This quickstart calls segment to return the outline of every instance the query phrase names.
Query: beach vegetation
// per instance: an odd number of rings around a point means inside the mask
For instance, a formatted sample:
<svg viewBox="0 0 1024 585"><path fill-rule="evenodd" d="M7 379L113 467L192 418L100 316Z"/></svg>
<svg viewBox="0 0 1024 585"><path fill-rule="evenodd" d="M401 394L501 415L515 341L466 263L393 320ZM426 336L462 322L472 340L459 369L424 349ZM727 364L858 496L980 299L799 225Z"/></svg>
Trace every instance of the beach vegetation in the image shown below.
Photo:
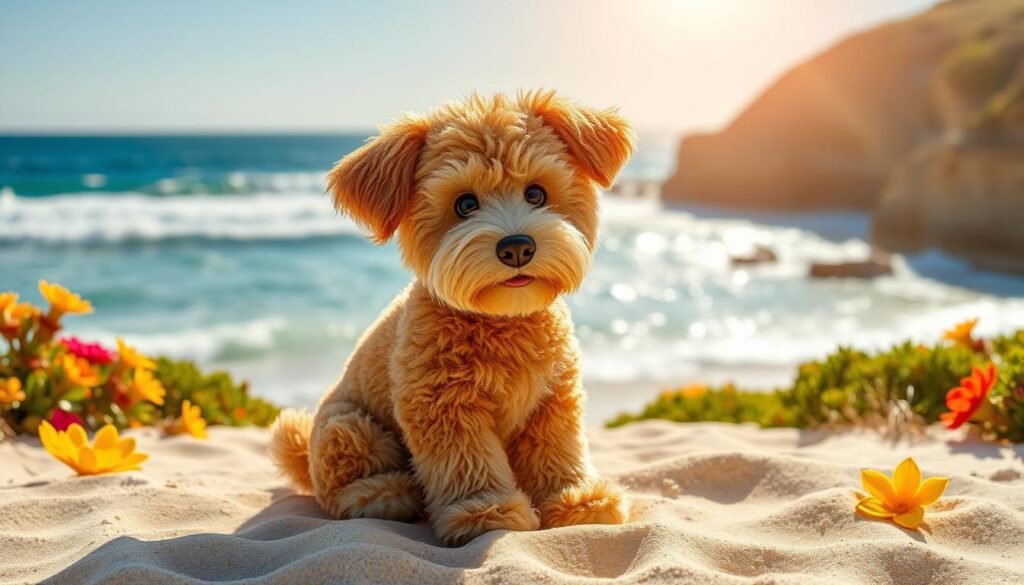
<svg viewBox="0 0 1024 585"><path fill-rule="evenodd" d="M638 413L624 413L608 422L609 428L644 419L663 419L684 422L712 421L737 423L752 422L764 427L816 428L826 426L856 426L886 429L898 432L914 430L941 421L950 429L968 425L986 437L1024 443L1024 330L990 339L979 338L973 333L975 322L966 322L948 330L941 341L931 346L908 341L875 353L842 346L822 359L801 363L791 384L769 392L746 391L731 384L707 388L698 396L688 396L680 390L667 390Z"/></svg>
<svg viewBox="0 0 1024 585"><path fill-rule="evenodd" d="M160 426L167 431L205 437L207 424L240 426L251 424L267 427L279 411L273 404L251 396L246 382L237 382L226 372L204 373L191 362L146 356L119 337L114 348L62 334L65 316L94 312L89 301L57 284L41 281L38 289L49 305L43 308L24 302L13 291L0 294L0 435L37 434L45 427L58 432L67 431L76 425L84 430L110 428L115 430L152 425Z"/></svg>

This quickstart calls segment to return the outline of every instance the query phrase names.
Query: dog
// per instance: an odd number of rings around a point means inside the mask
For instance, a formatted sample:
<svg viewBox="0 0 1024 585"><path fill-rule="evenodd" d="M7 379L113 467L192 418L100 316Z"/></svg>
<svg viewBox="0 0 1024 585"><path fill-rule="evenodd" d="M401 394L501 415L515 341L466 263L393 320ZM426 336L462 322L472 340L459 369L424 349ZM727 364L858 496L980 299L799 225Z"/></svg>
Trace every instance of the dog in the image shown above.
<svg viewBox="0 0 1024 585"><path fill-rule="evenodd" d="M422 115L407 114L380 129L380 134L335 164L326 181L336 207L366 229L378 244L396 236L403 261L415 278L361 337L338 382L321 400L314 414L284 411L273 427L269 454L301 493L311 493L328 513L338 519L363 517L410 521L427 514L436 534L447 545L457 547L490 530L526 530L582 524L618 524L627 521L628 505L622 488L598 476L589 458L583 418L585 396L580 381L579 350L570 315L562 296L578 288L589 268L598 237L598 187L608 188L635 148L634 130L613 110L597 110L575 104L548 90L487 98L476 95Z"/></svg>

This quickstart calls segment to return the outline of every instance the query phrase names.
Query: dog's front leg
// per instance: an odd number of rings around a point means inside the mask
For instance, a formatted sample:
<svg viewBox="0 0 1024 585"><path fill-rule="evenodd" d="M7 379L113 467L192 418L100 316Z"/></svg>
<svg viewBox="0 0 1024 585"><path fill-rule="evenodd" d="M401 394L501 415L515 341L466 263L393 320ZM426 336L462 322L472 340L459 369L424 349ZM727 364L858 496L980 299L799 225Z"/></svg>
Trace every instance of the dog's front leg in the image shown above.
<svg viewBox="0 0 1024 585"><path fill-rule="evenodd" d="M396 415L411 453L416 475L424 490L429 514L436 533L447 545L461 545L490 530L536 530L539 526L539 518L528 497L518 489L504 449L493 428L492 405L469 384L460 382L431 385L429 376L409 376L395 392Z"/></svg>
<svg viewBox="0 0 1024 585"><path fill-rule="evenodd" d="M622 488L612 481L600 479L590 461L583 424L584 396L575 365L570 365L558 378L550 394L534 413L524 430L510 448L509 458L519 484L532 498L540 512L542 527L546 528L582 524L621 524L628 518L628 505Z"/></svg>

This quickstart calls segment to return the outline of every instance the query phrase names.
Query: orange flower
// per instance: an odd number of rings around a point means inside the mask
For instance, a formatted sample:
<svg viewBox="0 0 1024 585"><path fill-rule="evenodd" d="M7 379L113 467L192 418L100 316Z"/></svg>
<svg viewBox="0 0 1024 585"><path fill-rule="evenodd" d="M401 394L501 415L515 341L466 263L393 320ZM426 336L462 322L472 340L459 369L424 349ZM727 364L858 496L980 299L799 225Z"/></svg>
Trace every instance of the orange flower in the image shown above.
<svg viewBox="0 0 1024 585"><path fill-rule="evenodd" d="M161 406L164 402L166 392L160 382L156 380L151 372L145 369L139 368L134 371L133 378L129 386L129 392L133 402L145 400Z"/></svg>
<svg viewBox="0 0 1024 585"><path fill-rule="evenodd" d="M943 339L952 341L957 345L973 349L977 348L977 341L972 337L973 330L977 324L979 319L973 318L962 322L947 330L943 334Z"/></svg>
<svg viewBox="0 0 1024 585"><path fill-rule="evenodd" d="M203 439L209 438L206 430L207 422L202 417L200 406L193 406L189 400L183 400L181 407L181 416L169 429L172 434L182 434L187 433L196 438Z"/></svg>
<svg viewBox="0 0 1024 585"><path fill-rule="evenodd" d="M707 390L707 386L703 384L693 384L680 388L678 391L679 395L685 398L692 399L698 398L704 395Z"/></svg>
<svg viewBox="0 0 1024 585"><path fill-rule="evenodd" d="M87 360L68 354L61 355L61 367L67 379L74 385L89 388L95 387L101 383L101 377Z"/></svg>
<svg viewBox="0 0 1024 585"><path fill-rule="evenodd" d="M39 289L44 298L51 304L51 312L58 316L64 314L92 313L93 308L90 302L81 298L79 295L75 294L58 284L52 284L44 280L39 280Z"/></svg>
<svg viewBox="0 0 1024 585"><path fill-rule="evenodd" d="M152 360L125 343L122 338L116 338L116 342L118 349L119 360L126 366L130 368L139 368L148 370L152 370L156 368L156 364Z"/></svg>
<svg viewBox="0 0 1024 585"><path fill-rule="evenodd" d="M20 401L25 400L26 396L23 390L21 380L15 377L11 377L4 379L0 379L0 403Z"/></svg>
<svg viewBox="0 0 1024 585"><path fill-rule="evenodd" d="M971 377L962 378L959 386L948 391L946 397L946 405L951 411L940 415L941 422L949 429L956 429L971 419L982 405L987 402L987 394L995 384L996 376L996 368L994 364L989 364L985 370L974 366Z"/></svg>

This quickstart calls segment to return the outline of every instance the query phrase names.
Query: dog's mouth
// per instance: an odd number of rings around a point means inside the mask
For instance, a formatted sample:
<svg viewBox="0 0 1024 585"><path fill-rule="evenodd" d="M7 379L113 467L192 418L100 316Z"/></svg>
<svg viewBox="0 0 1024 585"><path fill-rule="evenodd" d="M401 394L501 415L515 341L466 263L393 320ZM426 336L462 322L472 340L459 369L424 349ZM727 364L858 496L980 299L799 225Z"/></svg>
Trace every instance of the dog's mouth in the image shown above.
<svg viewBox="0 0 1024 585"><path fill-rule="evenodd" d="M525 275L518 275L508 279L501 283L508 287L517 288L522 287L530 284L535 280L533 276Z"/></svg>

